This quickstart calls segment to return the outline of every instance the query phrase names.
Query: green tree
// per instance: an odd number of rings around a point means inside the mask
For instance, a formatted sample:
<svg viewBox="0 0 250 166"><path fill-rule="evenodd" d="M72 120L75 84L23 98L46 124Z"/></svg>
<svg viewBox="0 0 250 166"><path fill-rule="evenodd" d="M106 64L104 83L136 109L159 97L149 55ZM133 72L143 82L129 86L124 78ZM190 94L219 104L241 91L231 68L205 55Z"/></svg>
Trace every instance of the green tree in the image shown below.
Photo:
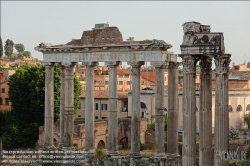
<svg viewBox="0 0 250 166"><path fill-rule="evenodd" d="M130 37L126 40L129 41L134 41L134 37Z"/></svg>
<svg viewBox="0 0 250 166"><path fill-rule="evenodd" d="M19 55L23 55L25 48L23 44L19 43L20 44L15 44L14 46L17 51Z"/></svg>
<svg viewBox="0 0 250 166"><path fill-rule="evenodd" d="M4 133L5 130L10 122L11 118L11 113L13 112L6 110L0 110L0 154L2 154L2 149L3 151L2 146L2 137ZM0 161L1 163L1 159L0 157Z"/></svg>
<svg viewBox="0 0 250 166"><path fill-rule="evenodd" d="M27 57L31 57L31 53L28 51L24 51L23 54L23 56Z"/></svg>
<svg viewBox="0 0 250 166"><path fill-rule="evenodd" d="M9 57L11 57L13 53L14 42L11 40L7 39L5 43L6 43L4 47L5 51L5 55Z"/></svg>
<svg viewBox="0 0 250 166"><path fill-rule="evenodd" d="M244 115L244 120L246 124L247 122L248 128L249 130L250 124L250 113L249 113Z"/></svg>
<svg viewBox="0 0 250 166"><path fill-rule="evenodd" d="M2 39L0 35L0 58L2 58L3 54L3 48Z"/></svg>
<svg viewBox="0 0 250 166"><path fill-rule="evenodd" d="M151 115L150 120L151 118L151 124L147 124L147 129L150 130L155 130L155 122L152 123L152 122L155 117L155 115ZM167 131L167 128L168 118L166 114L164 114L164 131Z"/></svg>
<svg viewBox="0 0 250 166"><path fill-rule="evenodd" d="M34 146L38 138L38 127L44 125L44 114L45 92L45 67L30 67L26 65L22 65L9 79L9 98L12 103L12 111L13 115L11 123L8 128L3 137L3 141L4 145L7 149L15 147L27 147ZM60 117L60 70L57 66L54 69L54 122ZM75 114L80 105L80 101L79 97L81 93L81 86L79 80L74 75L74 90L75 94L74 99L74 106Z"/></svg>

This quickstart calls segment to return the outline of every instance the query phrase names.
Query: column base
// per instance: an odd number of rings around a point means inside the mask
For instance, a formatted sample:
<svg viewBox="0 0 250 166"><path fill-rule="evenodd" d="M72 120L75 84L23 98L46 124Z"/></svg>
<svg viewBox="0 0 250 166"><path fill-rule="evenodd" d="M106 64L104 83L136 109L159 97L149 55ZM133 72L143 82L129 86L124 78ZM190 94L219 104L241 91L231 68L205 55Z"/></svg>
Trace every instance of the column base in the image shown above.
<svg viewBox="0 0 250 166"><path fill-rule="evenodd" d="M55 148L57 148L53 145L51 146L44 146L43 149L45 151L51 150Z"/></svg>
<svg viewBox="0 0 250 166"><path fill-rule="evenodd" d="M64 142L63 144L62 142L58 144L58 147L62 147L63 149L64 145Z"/></svg>
<svg viewBox="0 0 250 166"><path fill-rule="evenodd" d="M94 149L90 149L92 150L84 150L84 154L83 152L85 159L85 161L84 166L91 166L91 159L94 154Z"/></svg>
<svg viewBox="0 0 250 166"><path fill-rule="evenodd" d="M129 154L130 158L138 159L142 158L141 154L139 153L131 153Z"/></svg>
<svg viewBox="0 0 250 166"><path fill-rule="evenodd" d="M166 158L166 154L164 153L154 153L153 158Z"/></svg>
<svg viewBox="0 0 250 166"><path fill-rule="evenodd" d="M106 155L109 156L119 156L120 154L119 155L118 151L106 151Z"/></svg>

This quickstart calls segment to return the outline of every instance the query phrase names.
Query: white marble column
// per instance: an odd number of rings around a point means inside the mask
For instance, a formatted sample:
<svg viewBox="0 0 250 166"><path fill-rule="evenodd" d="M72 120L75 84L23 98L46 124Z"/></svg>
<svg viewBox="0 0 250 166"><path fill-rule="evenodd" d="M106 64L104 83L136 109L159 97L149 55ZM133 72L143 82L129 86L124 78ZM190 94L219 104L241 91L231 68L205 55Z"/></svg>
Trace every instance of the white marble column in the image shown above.
<svg viewBox="0 0 250 166"><path fill-rule="evenodd" d="M177 62L169 62L168 69L168 116L167 143L167 153L170 155L177 155L178 153L178 119L179 111L178 88L178 66L181 64Z"/></svg>
<svg viewBox="0 0 250 166"><path fill-rule="evenodd" d="M109 68L109 94L108 119L108 149L106 153L108 155L118 155L117 147L118 131L117 124L118 126L117 113L118 110L117 105L118 100L117 89L117 67L122 63L120 62L113 61L111 62L107 62L106 64Z"/></svg>
<svg viewBox="0 0 250 166"><path fill-rule="evenodd" d="M43 63L43 64L45 67L45 116L44 129L45 141L44 146L44 150L48 150L54 146L54 106L54 63Z"/></svg>
<svg viewBox="0 0 250 166"><path fill-rule="evenodd" d="M64 115L65 111L64 113L65 105L65 73L66 69L65 71L65 66L61 65L60 68L60 141L59 146L62 147L63 147L64 143Z"/></svg>
<svg viewBox="0 0 250 166"><path fill-rule="evenodd" d="M224 55L216 56L215 55L214 60L216 67L216 80L215 101L215 127L214 154L214 165L217 166L227 166L229 165L229 161L227 160L227 156L222 152L230 150L229 149L229 124L228 97L228 76L230 60L231 55L227 54ZM220 155L223 154L225 155Z"/></svg>
<svg viewBox="0 0 250 166"><path fill-rule="evenodd" d="M165 96L164 91L165 91L164 86L164 73L166 65L164 62L151 62L151 65L155 67L156 73L156 84L155 103L155 135L156 151L153 157L160 158L166 157L165 152L165 145L164 147L165 142L165 138L164 133L165 133L164 128L164 94Z"/></svg>
<svg viewBox="0 0 250 166"><path fill-rule="evenodd" d="M68 64L64 64L66 68L65 83L65 100L64 119L64 147L68 148L72 148L73 146L74 125L74 103L74 69L75 63L66 63Z"/></svg>
<svg viewBox="0 0 250 166"><path fill-rule="evenodd" d="M183 136L182 157L182 164L186 166L195 166L196 164L196 103L195 88L196 66L196 61L195 56L191 55L182 55L181 58L182 58L183 66Z"/></svg>
<svg viewBox="0 0 250 166"><path fill-rule="evenodd" d="M85 108L85 148L86 153L94 153L94 67L95 67L97 63L95 62L83 62L83 66L84 64L86 67L86 89Z"/></svg>
<svg viewBox="0 0 250 166"><path fill-rule="evenodd" d="M211 74L212 68L211 69L212 63L212 57L208 56L203 56L205 57L201 57L200 62L200 96L199 123L199 165L202 166L209 166L213 165L212 158L212 106L212 84L211 80L212 76Z"/></svg>
<svg viewBox="0 0 250 166"><path fill-rule="evenodd" d="M141 65L144 65L144 62L140 61L136 62L136 61L134 62L128 62L128 64L132 66L132 103L131 122L131 151L130 156L133 158L140 157L140 121L141 117L140 100L140 69Z"/></svg>

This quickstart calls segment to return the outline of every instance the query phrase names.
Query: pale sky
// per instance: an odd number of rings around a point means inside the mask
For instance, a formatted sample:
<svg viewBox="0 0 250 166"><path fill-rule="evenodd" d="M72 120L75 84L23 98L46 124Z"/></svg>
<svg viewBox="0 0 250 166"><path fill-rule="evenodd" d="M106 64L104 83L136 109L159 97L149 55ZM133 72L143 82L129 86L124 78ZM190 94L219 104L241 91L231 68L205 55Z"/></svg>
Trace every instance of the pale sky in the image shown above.
<svg viewBox="0 0 250 166"><path fill-rule="evenodd" d="M83 31L92 29L96 23L104 23L108 22L110 26L117 26L122 34L125 41L128 37L133 37L137 40L154 39L163 40L173 46L170 50L176 54L180 54L180 47L183 37L183 31L182 24L189 21L197 21L204 25L211 25L211 32L223 32L224 36L226 52L232 54L232 61L238 63L242 64L244 60L244 55L247 62L250 62L250 2L244 1L239 2L235 1L208 1L210 2L194 1L183 2L175 1L135 1L76 1L40 1L36 2L28 1L1 1L1 34L4 45L7 39L11 39L15 43L23 43L26 49L31 52L32 56L41 60L43 58L42 53L35 51L34 47L43 42L55 44L65 44L73 39L80 39Z"/></svg>

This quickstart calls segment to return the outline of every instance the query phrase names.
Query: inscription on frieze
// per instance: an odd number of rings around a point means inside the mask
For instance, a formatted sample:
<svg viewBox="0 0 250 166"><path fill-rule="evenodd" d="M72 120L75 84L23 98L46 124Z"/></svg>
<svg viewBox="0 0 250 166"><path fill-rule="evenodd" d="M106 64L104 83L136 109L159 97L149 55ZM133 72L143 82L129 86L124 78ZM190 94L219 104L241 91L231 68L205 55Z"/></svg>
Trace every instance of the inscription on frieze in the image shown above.
<svg viewBox="0 0 250 166"><path fill-rule="evenodd" d="M176 55L169 53L166 50L165 52L161 51L133 51L129 52L102 52L82 53L54 53L48 54L44 53L44 62L84 62L84 61L88 62L101 61L99 62L118 61L126 62L131 61L176 61L177 59Z"/></svg>

